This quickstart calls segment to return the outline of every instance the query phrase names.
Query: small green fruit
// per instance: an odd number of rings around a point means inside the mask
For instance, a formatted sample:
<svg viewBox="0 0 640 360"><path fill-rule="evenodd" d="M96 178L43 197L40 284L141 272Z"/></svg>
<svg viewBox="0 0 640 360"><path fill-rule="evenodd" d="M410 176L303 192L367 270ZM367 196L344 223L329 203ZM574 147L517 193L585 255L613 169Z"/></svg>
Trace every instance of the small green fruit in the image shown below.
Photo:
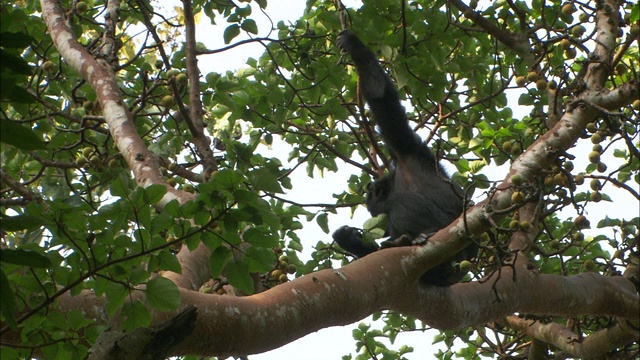
<svg viewBox="0 0 640 360"><path fill-rule="evenodd" d="M292 264L289 264L287 268L287 273L292 274L296 273L297 269L296 265Z"/></svg>
<svg viewBox="0 0 640 360"><path fill-rule="evenodd" d="M278 279L281 275L285 274L281 271L282 270L276 269L271 272L271 277L275 279Z"/></svg>
<svg viewBox="0 0 640 360"><path fill-rule="evenodd" d="M569 3L563 6L561 10L564 15L569 16L573 14L576 10L575 6L573 4Z"/></svg>
<svg viewBox="0 0 640 360"><path fill-rule="evenodd" d="M564 174L562 173L556 173L553 178L554 184L559 185L564 185L566 182L566 178Z"/></svg>
<svg viewBox="0 0 640 360"><path fill-rule="evenodd" d="M509 228L512 230L519 230L520 228L520 222L517 220L511 220L511 222L509 224Z"/></svg>
<svg viewBox="0 0 640 360"><path fill-rule="evenodd" d="M516 156L521 154L522 153L522 149L520 145L518 144L514 144L516 145L513 145L511 153Z"/></svg>
<svg viewBox="0 0 640 360"><path fill-rule="evenodd" d="M84 108L86 112L90 112L90 111L94 110L95 106L95 103L92 101L88 100L83 103L83 108Z"/></svg>
<svg viewBox="0 0 640 360"><path fill-rule="evenodd" d="M599 162L596 168L598 172L603 173L607 170L607 165L605 163L601 162Z"/></svg>
<svg viewBox="0 0 640 360"><path fill-rule="evenodd" d="M570 161L566 161L563 163L563 167L566 171L571 172L574 168L574 164Z"/></svg>
<svg viewBox="0 0 640 360"><path fill-rule="evenodd" d="M519 192L520 191L516 191L512 194L511 199L512 204L519 204L523 202L525 198L523 193Z"/></svg>
<svg viewBox="0 0 640 360"><path fill-rule="evenodd" d="M540 79L536 81L536 87L539 91L543 91L547 89L547 85L548 85L546 80L544 79Z"/></svg>
<svg viewBox="0 0 640 360"><path fill-rule="evenodd" d="M586 28L584 26L580 25L579 25L577 26L576 26L571 29L571 33L574 37L578 38L582 36L586 32Z"/></svg>
<svg viewBox="0 0 640 360"><path fill-rule="evenodd" d="M517 76L515 80L517 86L520 87L524 87L526 84L527 80L525 76Z"/></svg>
<svg viewBox="0 0 640 360"><path fill-rule="evenodd" d="M589 15L583 12L579 14L579 21L583 23L588 22L589 20Z"/></svg>
<svg viewBox="0 0 640 360"><path fill-rule="evenodd" d="M576 228L580 230L589 228L590 227L590 223L588 219L583 215L580 215L574 219L574 224L576 227Z"/></svg>
<svg viewBox="0 0 640 360"><path fill-rule="evenodd" d="M595 266L595 262L593 260L589 259L587 260L585 260L585 262L583 264L584 269L588 271L589 271L593 270Z"/></svg>
<svg viewBox="0 0 640 360"><path fill-rule="evenodd" d="M83 167L88 164L88 159L83 156L79 156L75 161L76 166L80 168Z"/></svg>
<svg viewBox="0 0 640 360"><path fill-rule="evenodd" d="M195 191L195 189L193 185L189 184L185 184L181 186L181 189L186 192L190 193L194 193Z"/></svg>
<svg viewBox="0 0 640 360"><path fill-rule="evenodd" d="M556 183L553 176L549 176L544 179L544 185L547 187L551 187L555 185Z"/></svg>
<svg viewBox="0 0 640 360"><path fill-rule="evenodd" d="M601 152L593 151L589 153L588 158L590 162L595 164L600 162L600 153Z"/></svg>
<svg viewBox="0 0 640 360"><path fill-rule="evenodd" d="M585 175L584 173L580 173L576 175L575 174L574 181L576 185L582 185L584 183Z"/></svg>
<svg viewBox="0 0 640 360"><path fill-rule="evenodd" d="M571 41L568 39L564 38L560 41L560 45L562 49L566 51L567 50L570 48L571 48Z"/></svg>
<svg viewBox="0 0 640 360"><path fill-rule="evenodd" d="M90 163L95 166L99 165L101 162L101 158L97 155L92 155L89 159Z"/></svg>
<svg viewBox="0 0 640 360"><path fill-rule="evenodd" d="M563 188L559 188L561 189L558 189L557 194L558 198L563 198L567 196L567 190Z"/></svg>
<svg viewBox="0 0 640 360"><path fill-rule="evenodd" d="M180 75L180 71L176 69L171 69L167 71L166 75L168 79L174 77L176 77L179 73Z"/></svg>
<svg viewBox="0 0 640 360"><path fill-rule="evenodd" d="M598 191L597 191L590 194L590 200L597 203L598 201L599 203L602 199L602 194Z"/></svg>
<svg viewBox="0 0 640 360"><path fill-rule="evenodd" d="M590 188L595 191L597 191L601 189L601 184L600 180L596 179L592 179L590 182Z"/></svg>
<svg viewBox="0 0 640 360"><path fill-rule="evenodd" d="M581 243L583 240L584 242L584 235L583 233L578 231L579 232L574 233L572 238L574 243Z"/></svg>
<svg viewBox="0 0 640 360"><path fill-rule="evenodd" d="M464 260L459 263L460 268L461 272L463 272L465 273L471 270L472 266L471 262L466 260Z"/></svg>
<svg viewBox="0 0 640 360"><path fill-rule="evenodd" d="M155 65L154 63L155 68L159 70L163 68L164 64L162 60L161 59L157 59L159 60L156 60Z"/></svg>
<svg viewBox="0 0 640 360"><path fill-rule="evenodd" d="M46 72L50 72L53 71L55 65L54 64L52 61L45 61L42 66L44 71Z"/></svg>
<svg viewBox="0 0 640 360"><path fill-rule="evenodd" d="M175 103L175 100L173 96L171 95L166 95L162 98L161 103L162 105L167 108L171 108Z"/></svg>
<svg viewBox="0 0 640 360"><path fill-rule="evenodd" d="M522 184L523 182L522 176L519 174L515 174L511 177L511 181L514 185L518 186Z"/></svg>
<svg viewBox="0 0 640 360"><path fill-rule="evenodd" d="M577 55L577 50L574 48L570 48L566 50L565 51L565 57L568 59L574 59Z"/></svg>
<svg viewBox="0 0 640 360"><path fill-rule="evenodd" d="M95 150L91 147L85 147L82 151L83 156L87 158L89 158L94 151Z"/></svg>
<svg viewBox="0 0 640 360"><path fill-rule="evenodd" d="M181 85L185 85L187 83L188 79L186 74L182 73L181 73L176 76L176 82Z"/></svg>
<svg viewBox="0 0 640 360"><path fill-rule="evenodd" d="M88 9L89 8L87 3L81 1L76 4L76 10L79 12L86 12Z"/></svg>
<svg viewBox="0 0 640 360"><path fill-rule="evenodd" d="M534 71L532 71L527 74L527 80L531 82L536 82L539 78L538 73Z"/></svg>

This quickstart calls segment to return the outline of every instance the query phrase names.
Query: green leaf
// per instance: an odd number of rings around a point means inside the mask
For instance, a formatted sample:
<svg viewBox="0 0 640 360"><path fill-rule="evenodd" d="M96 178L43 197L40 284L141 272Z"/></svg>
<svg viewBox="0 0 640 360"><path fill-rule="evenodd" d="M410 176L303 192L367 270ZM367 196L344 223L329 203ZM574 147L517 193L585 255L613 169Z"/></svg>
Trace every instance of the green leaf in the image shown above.
<svg viewBox="0 0 640 360"><path fill-rule="evenodd" d="M235 200L240 203L250 204L254 202L258 199L258 195L254 192L246 190L241 189L237 189L239 190L234 191L233 195Z"/></svg>
<svg viewBox="0 0 640 360"><path fill-rule="evenodd" d="M213 251L209 259L211 275L214 278L218 278L222 272L222 271L232 257L232 253L230 249L224 246L220 246Z"/></svg>
<svg viewBox="0 0 640 360"><path fill-rule="evenodd" d="M247 176L257 189L273 193L282 193L283 189L278 182L277 177L273 174L266 168L260 168L250 172Z"/></svg>
<svg viewBox="0 0 640 360"><path fill-rule="evenodd" d="M258 35L258 28L256 22L252 19L246 19L242 24L242 29L250 33Z"/></svg>
<svg viewBox="0 0 640 360"><path fill-rule="evenodd" d="M370 231L374 229L386 229L387 225L388 218L386 214L381 214L379 215L371 218L365 221L363 225L363 230L368 231Z"/></svg>
<svg viewBox="0 0 640 360"><path fill-rule="evenodd" d="M52 264L49 258L42 254L35 251L20 249L0 249L0 260L3 262L9 263L17 265L27 266L35 268L50 268Z"/></svg>
<svg viewBox="0 0 640 360"><path fill-rule="evenodd" d="M18 112L23 114L27 113L26 108L23 104L27 104L34 103L36 100L26 90L19 86L7 76L8 77L3 78L4 83L1 84L0 89L0 99L4 99L9 100L13 102L13 106ZM27 146L35 146L35 144L24 144ZM28 150L33 150L31 149L25 149Z"/></svg>
<svg viewBox="0 0 640 360"><path fill-rule="evenodd" d="M105 306L107 314L112 317L116 312L121 307L124 302L125 297L127 296L128 292L126 288L120 284L109 281L105 286L104 294L106 294L107 301Z"/></svg>
<svg viewBox="0 0 640 360"><path fill-rule="evenodd" d="M144 189L143 196L144 201L148 204L155 204L159 202L166 193L167 189L165 185L158 184L154 184L149 186Z"/></svg>
<svg viewBox="0 0 640 360"><path fill-rule="evenodd" d="M7 69L11 72L17 74L27 75L31 75L31 68L27 62L21 58L17 56L11 54L7 52L0 48L0 61L1 67Z"/></svg>
<svg viewBox="0 0 640 360"><path fill-rule="evenodd" d="M129 193L129 189L128 187L124 185L123 180L119 177L112 182L110 189L110 191L113 196L124 197Z"/></svg>
<svg viewBox="0 0 640 360"><path fill-rule="evenodd" d="M149 230L151 235L160 234L164 230L168 229L173 223L174 218L166 212L162 212L154 216L151 220L151 225Z"/></svg>
<svg viewBox="0 0 640 360"><path fill-rule="evenodd" d="M151 314L149 310L144 305L140 300L137 300L132 303L125 303L123 306L122 311L125 318L123 322L123 330L129 332L141 327L147 326L151 324Z"/></svg>
<svg viewBox="0 0 640 360"><path fill-rule="evenodd" d="M24 32L2 32L0 35L0 43L3 48L23 49L25 48L35 41L33 37Z"/></svg>
<svg viewBox="0 0 640 360"><path fill-rule="evenodd" d="M181 275L182 271L181 265L176 256L168 250L163 250L156 255L159 261L158 266L158 270L163 270L172 271Z"/></svg>
<svg viewBox="0 0 640 360"><path fill-rule="evenodd" d="M239 173L233 170L228 169L224 169L217 172L212 178L209 183L209 184L213 185L213 189L228 190L232 191L238 188L239 184L244 181L243 176Z"/></svg>
<svg viewBox="0 0 640 360"><path fill-rule="evenodd" d="M166 278L160 276L149 281L145 292L148 303L153 307L159 310L168 311L174 310L179 307L181 300L181 296L177 285L172 281Z"/></svg>
<svg viewBox="0 0 640 360"><path fill-rule="evenodd" d="M232 261L234 262L229 262L226 268L226 275L228 280L231 285L239 289L247 294L253 294L253 281L250 275L247 264L243 262L239 261Z"/></svg>
<svg viewBox="0 0 640 360"><path fill-rule="evenodd" d="M249 272L255 272L264 273L269 271L273 268L274 258L274 254L271 248L256 247L254 246L247 249L246 248L244 261L245 260L248 266Z"/></svg>
<svg viewBox="0 0 640 360"><path fill-rule="evenodd" d="M328 217L327 213L321 213L316 217L316 221L322 230L324 232L327 234L329 233L328 218Z"/></svg>
<svg viewBox="0 0 640 360"><path fill-rule="evenodd" d="M1 142L14 146L20 149L28 151L35 150L41 150L46 149L46 144L39 139L32 130L4 118L0 119L0 132L2 135L0 138Z"/></svg>
<svg viewBox="0 0 640 360"><path fill-rule="evenodd" d="M22 214L15 216L7 216L0 214L0 228L6 231L17 231L29 229L35 229L43 224L40 218L32 215L26 214Z"/></svg>
<svg viewBox="0 0 640 360"><path fill-rule="evenodd" d="M229 44L232 40L240 34L240 27L236 24L232 24L226 28L224 32L223 37L225 44Z"/></svg>
<svg viewBox="0 0 640 360"><path fill-rule="evenodd" d="M535 97L532 95L528 93L525 93L521 94L518 100L518 104L521 105L533 105L535 102Z"/></svg>
<svg viewBox="0 0 640 360"><path fill-rule="evenodd" d="M247 242L255 246L266 248L270 248L274 247L278 245L278 238L264 233L257 228L249 228L243 233L242 238Z"/></svg>
<svg viewBox="0 0 640 360"><path fill-rule="evenodd" d="M15 327L17 325L14 318L15 310L15 301L13 291L9 285L9 281L4 272L5 271L0 270L0 297L2 305L1 308L1 312L4 318L9 324L11 327ZM4 258L4 254L2 257Z"/></svg>

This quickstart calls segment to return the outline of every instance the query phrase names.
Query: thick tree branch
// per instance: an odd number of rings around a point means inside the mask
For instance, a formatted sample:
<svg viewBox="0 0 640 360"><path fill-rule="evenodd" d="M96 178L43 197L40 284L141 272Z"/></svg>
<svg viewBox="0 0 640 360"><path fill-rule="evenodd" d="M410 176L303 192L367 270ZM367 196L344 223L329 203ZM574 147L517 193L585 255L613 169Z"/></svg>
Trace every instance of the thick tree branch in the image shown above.
<svg viewBox="0 0 640 360"><path fill-rule="evenodd" d="M439 249L432 246L393 248L379 251L339 269L319 271L278 286L259 294L246 297L237 297L181 290L183 305L196 305L199 314L194 334L174 349L174 354L192 354L214 356L242 355L266 351L323 328L351 323L382 309L391 309L415 316L431 326L441 329L460 328L498 320L517 312L545 315L575 316L582 315L615 316L638 321L639 299L631 282L621 277L605 277L592 272L569 277L554 275L539 275L520 267L505 267L484 282L463 283L448 287L419 286L417 282L425 266L418 261L427 248L431 248L429 259L439 259ZM60 298L59 305L62 311L85 308L88 316L103 324L105 317L104 300L84 291L80 296ZM178 312L162 313L154 312L154 324L166 321ZM109 320L111 325L119 324L119 316ZM143 298L143 292L136 292L131 299ZM251 336L259 332L261 337Z"/></svg>
<svg viewBox="0 0 640 360"><path fill-rule="evenodd" d="M637 330L625 325L619 322L612 327L600 330L590 335L583 339L577 334L565 327L553 322L546 324L537 321L520 318L516 316L509 316L505 319L509 326L531 337L552 345L556 347L571 357L583 359L590 359L601 358L611 351L612 348L622 347L631 342L638 340L639 335Z"/></svg>
<svg viewBox="0 0 640 360"><path fill-rule="evenodd" d="M607 0L600 3L596 15L596 31L595 48L590 57L592 61L588 66L587 72L585 78L587 88L593 91L598 91L603 89L605 81L612 71L612 61L617 41L617 34L619 30L619 23L620 15L618 2L614 0Z"/></svg>

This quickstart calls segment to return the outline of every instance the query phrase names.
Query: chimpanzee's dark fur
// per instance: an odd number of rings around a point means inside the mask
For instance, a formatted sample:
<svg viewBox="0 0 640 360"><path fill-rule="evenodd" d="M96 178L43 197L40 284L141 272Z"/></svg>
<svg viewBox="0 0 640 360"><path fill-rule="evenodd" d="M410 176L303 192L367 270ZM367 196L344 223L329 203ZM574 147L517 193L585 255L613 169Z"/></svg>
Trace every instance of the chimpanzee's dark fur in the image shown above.
<svg viewBox="0 0 640 360"><path fill-rule="evenodd" d="M391 239L382 243L382 247L410 245L415 238L427 236L448 225L463 212L463 202L460 189L444 179L445 173L437 160L425 144L410 127L397 90L389 77L381 67L375 55L353 32L346 30L338 35L337 44L343 53L350 54L359 75L360 91L370 108L385 143L395 161L395 169L369 185L367 189L366 206L373 217L383 213L388 215L387 234ZM344 249L357 257L363 257L378 249L378 244L363 242L360 229L344 226L334 232L333 239ZM421 280L432 285L447 286L460 281L464 275L446 261L424 274ZM459 261L475 256L478 247L471 245L456 255L454 260Z"/></svg>

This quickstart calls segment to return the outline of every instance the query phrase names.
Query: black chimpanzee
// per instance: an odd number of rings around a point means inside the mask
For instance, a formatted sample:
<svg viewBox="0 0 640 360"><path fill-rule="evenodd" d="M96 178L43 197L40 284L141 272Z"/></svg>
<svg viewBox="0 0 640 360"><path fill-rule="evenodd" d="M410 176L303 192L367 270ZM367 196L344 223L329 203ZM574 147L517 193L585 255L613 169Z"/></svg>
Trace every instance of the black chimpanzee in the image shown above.
<svg viewBox="0 0 640 360"><path fill-rule="evenodd" d="M437 160L426 145L410 127L404 108L401 104L398 92L391 80L380 65L374 53L351 31L345 30L338 35L337 44L343 53L350 54L359 75L359 85L361 94L369 106L383 139L395 162L395 168L382 178L370 183L367 189L366 206L371 215L388 214L386 233L391 239L382 243L382 247L410 245L415 238L425 238L448 225L463 212L463 199L461 189L446 179L446 174ZM344 249L357 257L363 257L379 249L378 244L363 241L361 230L344 225L333 233L333 239ZM421 280L426 283L441 286L447 286L460 281L464 275L449 262L444 262L422 276ZM478 247L471 245L456 255L453 260L460 261L475 256Z"/></svg>

